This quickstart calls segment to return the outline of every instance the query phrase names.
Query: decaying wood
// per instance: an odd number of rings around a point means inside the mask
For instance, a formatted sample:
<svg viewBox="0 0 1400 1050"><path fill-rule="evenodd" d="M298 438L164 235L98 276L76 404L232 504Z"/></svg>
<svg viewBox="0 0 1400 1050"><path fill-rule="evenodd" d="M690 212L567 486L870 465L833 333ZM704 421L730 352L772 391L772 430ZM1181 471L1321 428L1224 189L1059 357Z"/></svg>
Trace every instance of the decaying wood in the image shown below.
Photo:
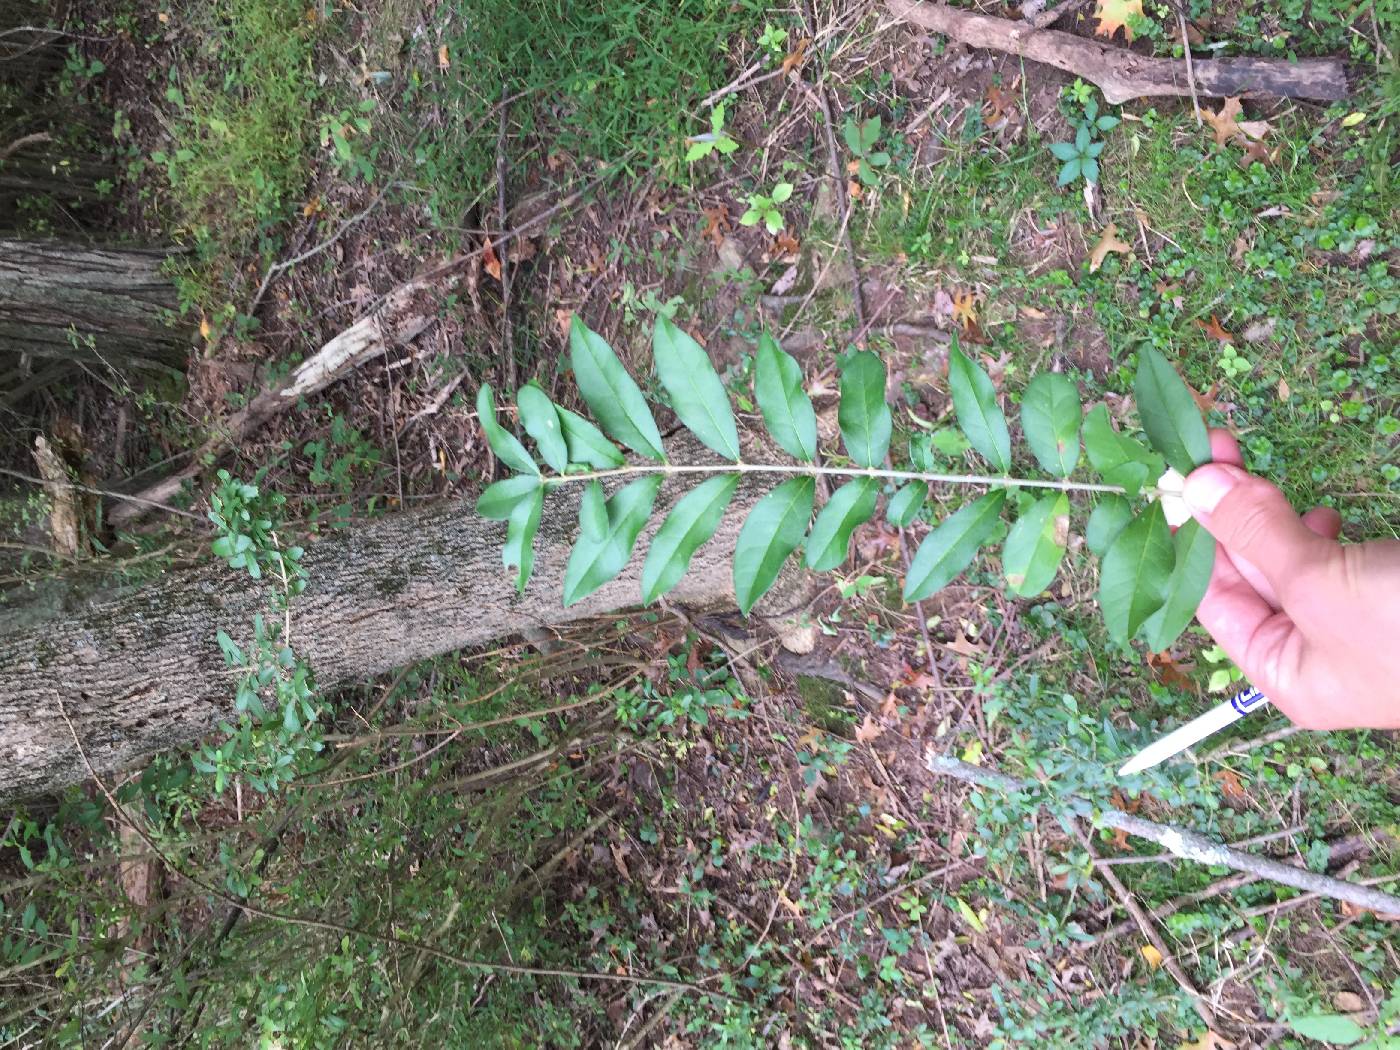
<svg viewBox="0 0 1400 1050"><path fill-rule="evenodd" d="M228 418L191 458L189 466L138 493L145 503L123 502L112 508L107 517L116 525L125 525L149 512L152 504L167 504L210 456L237 445L269 419L345 377L370 360L382 355L386 348L401 345L419 336L435 319L442 300L455 288L470 258L457 258L438 266L391 291L372 312L331 339L292 372L260 393L244 408Z"/></svg>
<svg viewBox="0 0 1400 1050"><path fill-rule="evenodd" d="M82 360L102 369L108 365L163 368L183 372L192 333L187 323L171 326L177 304L174 286L160 271L168 253L131 250L105 250L61 243L0 239L0 353L64 360Z"/></svg>
<svg viewBox="0 0 1400 1050"><path fill-rule="evenodd" d="M152 753L191 742L230 716L234 681L214 637L219 629L245 642L255 616L268 610L268 585L218 564L175 571L134 590L80 600L65 593L46 608L0 609L0 804L83 780L85 771L58 706L60 696L96 769L108 774ZM673 480L664 486L650 525L624 574L570 609L560 607L563 573L576 528L579 485L549 497L536 548L535 572L525 595L518 596L500 558L506 524L480 519L465 500L360 523L307 544L308 588L293 601L292 639L299 653L310 661L322 689L357 681L419 659L508 635L529 626L549 626L637 604L641 561L650 535L689 483ZM744 513L769 487L752 475L742 483L717 535L696 553L691 571L672 594L677 603L703 607L733 603L730 563ZM677 437L670 448L680 462L714 462L713 455L688 438Z"/></svg>
<svg viewBox="0 0 1400 1050"><path fill-rule="evenodd" d="M78 494L71 482L66 465L45 437L41 435L35 438L34 458L43 482L44 491L49 501L49 540L56 554L70 560L78 556L81 544L81 518Z"/></svg>
<svg viewBox="0 0 1400 1050"><path fill-rule="evenodd" d="M1186 62L1142 56L1122 48L1022 22L982 15L921 0L887 0L888 9L896 18L949 37L971 47L1005 51L1064 70L1098 86L1109 103L1120 104L1132 99L1159 96L1188 96L1192 90ZM1196 92L1204 96L1268 96L1334 101L1347 97L1349 91L1342 62L1331 59L1302 59L1225 58L1193 61Z"/></svg>

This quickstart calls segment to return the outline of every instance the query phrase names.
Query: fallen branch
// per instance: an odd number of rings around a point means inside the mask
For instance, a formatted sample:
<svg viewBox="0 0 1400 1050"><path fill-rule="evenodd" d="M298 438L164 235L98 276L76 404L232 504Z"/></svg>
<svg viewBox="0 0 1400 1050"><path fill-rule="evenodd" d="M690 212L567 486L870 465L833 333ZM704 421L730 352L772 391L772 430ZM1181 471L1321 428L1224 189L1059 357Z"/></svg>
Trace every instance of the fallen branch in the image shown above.
<svg viewBox="0 0 1400 1050"><path fill-rule="evenodd" d="M972 47L1005 51L1064 70L1099 86L1108 102L1116 105L1142 96L1190 96L1192 80L1185 61L1149 57L1056 30L1038 29L1025 22L991 17L920 0L886 0L889 11L896 18L949 37ZM1347 97L1349 90L1342 62L1331 59L1301 59L1225 58L1193 61L1191 73L1200 96L1275 96L1333 101Z"/></svg>
<svg viewBox="0 0 1400 1050"><path fill-rule="evenodd" d="M1358 907L1382 914L1400 915L1400 896L1291 866L1271 858L1238 851L1190 831L1155 823L1111 807L1096 807L1084 799L1071 799L1083 816L1094 818L1098 824L1156 842L1178 857L1210 866L1223 866L1270 881L1336 900L1346 901ZM946 755L930 753L926 760L927 768L934 773L952 777L977 786L1012 792L1036 789L1038 785L966 763Z"/></svg>

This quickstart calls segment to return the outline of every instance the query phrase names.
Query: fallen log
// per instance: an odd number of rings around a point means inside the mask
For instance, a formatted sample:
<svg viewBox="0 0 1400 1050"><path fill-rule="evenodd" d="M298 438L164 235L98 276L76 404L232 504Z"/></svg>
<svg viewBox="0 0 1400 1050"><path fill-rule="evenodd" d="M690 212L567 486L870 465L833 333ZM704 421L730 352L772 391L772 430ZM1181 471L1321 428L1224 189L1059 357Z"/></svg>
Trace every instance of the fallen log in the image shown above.
<svg viewBox="0 0 1400 1050"><path fill-rule="evenodd" d="M254 615L268 612L269 586L210 559L199 567L171 571L147 584L123 592L84 597L78 580L41 603L0 609L0 804L62 788L86 778L86 770L63 716L65 711L98 774L111 774L157 751L188 744L232 717L235 680L214 637L221 629L240 642L250 636ZM537 543L534 575L525 594L518 595L500 557L506 524L482 519L465 500L361 522L308 543L302 562L309 574L307 589L292 602L292 644L310 662L321 690L356 681L430 656L639 604L642 552L672 504L691 487L675 478L663 486L657 507L628 567L619 577L571 608L561 607L562 578L575 532L580 485L549 496ZM730 563L744 514L769 488L757 475L748 475L714 538L697 551L690 571L670 596L678 604L702 608L734 604ZM680 462L713 462L713 455L687 437L677 437L669 446Z"/></svg>
<svg viewBox="0 0 1400 1050"><path fill-rule="evenodd" d="M1007 52L1060 69L1098 85L1108 103L1119 104L1137 98L1190 95L1192 80L1185 61L1149 57L1061 31L1035 28L1034 24L992 17L921 0L887 0L887 7L894 17L973 47ZM1332 59L1308 59L1227 58L1193 60L1195 94L1214 97L1261 96L1333 101L1345 98L1350 92L1342 62Z"/></svg>

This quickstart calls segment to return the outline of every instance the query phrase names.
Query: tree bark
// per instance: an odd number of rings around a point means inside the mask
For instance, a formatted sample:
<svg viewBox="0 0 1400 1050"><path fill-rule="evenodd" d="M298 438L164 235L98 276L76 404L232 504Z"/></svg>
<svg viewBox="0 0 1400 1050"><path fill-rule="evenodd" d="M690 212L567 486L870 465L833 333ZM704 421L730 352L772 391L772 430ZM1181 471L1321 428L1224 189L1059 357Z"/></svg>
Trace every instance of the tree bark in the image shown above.
<svg viewBox="0 0 1400 1050"><path fill-rule="evenodd" d="M0 609L0 804L54 791L88 776L61 711L70 717L89 759L100 773L111 773L157 751L190 743L232 715L233 679L214 637L218 629L241 641L249 638L254 615L268 612L269 584L211 562L130 591L81 600L67 596L43 608ZM457 502L361 523L308 544L303 560L309 585L292 603L292 645L311 664L320 689L357 681L407 663L532 628L558 624L638 604L641 562L650 536L690 482L674 479L664 485L651 521L623 575L567 610L561 604L562 578L576 527L579 485L547 496L533 579L520 597L500 560L506 526L476 517L470 502ZM699 550L672 599L694 607L734 603L730 565L741 521L770 485L749 475L714 538ZM714 461L712 455L683 437L672 443L678 462Z"/></svg>
<svg viewBox="0 0 1400 1050"><path fill-rule="evenodd" d="M191 340L190 326L171 327L168 320L177 303L174 285L159 271L166 254L152 251L94 249L60 243L0 239L0 352L68 360L85 359L100 365L104 359L123 365L157 364L183 373Z"/></svg>

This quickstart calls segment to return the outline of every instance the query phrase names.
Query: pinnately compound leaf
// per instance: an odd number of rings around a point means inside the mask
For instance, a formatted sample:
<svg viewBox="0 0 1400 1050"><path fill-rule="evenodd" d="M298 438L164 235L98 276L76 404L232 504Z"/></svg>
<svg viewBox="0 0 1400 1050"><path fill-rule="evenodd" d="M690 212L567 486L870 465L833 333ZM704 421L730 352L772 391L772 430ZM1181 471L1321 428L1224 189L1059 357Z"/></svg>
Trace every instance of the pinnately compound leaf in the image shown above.
<svg viewBox="0 0 1400 1050"><path fill-rule="evenodd" d="M1172 645L1189 624L1206 592L1212 573L1216 552L1215 539L1192 518L1179 527L1173 538L1175 563L1166 587L1163 605L1144 623L1143 634L1148 646L1155 652L1165 651Z"/></svg>
<svg viewBox="0 0 1400 1050"><path fill-rule="evenodd" d="M1149 346L1139 350L1139 364L1134 383L1134 395L1143 427L1154 449L1162 454L1168 464L1184 475L1212 459L1209 434L1191 391L1161 353Z"/></svg>
<svg viewBox="0 0 1400 1050"><path fill-rule="evenodd" d="M995 530L1006 495L1004 490L999 489L985 495L951 515L928 534L913 558L906 577L904 596L906 602L919 601L932 595L964 571L972 561L981 545Z"/></svg>
<svg viewBox="0 0 1400 1050"><path fill-rule="evenodd" d="M1083 427L1084 446L1092 467L1099 472L1106 483L1121 486L1130 494L1136 494L1151 479L1159 477L1163 470L1162 460L1138 441L1115 430L1110 421L1106 406L1100 404L1087 414Z"/></svg>
<svg viewBox="0 0 1400 1050"><path fill-rule="evenodd" d="M652 540L643 566L641 583L643 604L650 604L675 586L684 575L696 550L711 538L720 523L737 487L739 474L725 474L708 479L677 502Z"/></svg>
<svg viewBox="0 0 1400 1050"><path fill-rule="evenodd" d="M871 518L874 513L880 485L876 478L858 477L848 482L835 491L818 514L806 544L806 566L815 571L827 571L843 563L847 556L850 537L854 529Z"/></svg>
<svg viewBox="0 0 1400 1050"><path fill-rule="evenodd" d="M482 384L479 390L476 403L478 418L492 451L503 464L520 473L539 474L539 468L517 437L501 427L496 418L492 389L489 384Z"/></svg>
<svg viewBox="0 0 1400 1050"><path fill-rule="evenodd" d="M531 473L517 475L498 481L487 487L479 496L476 506L476 514L489 520L508 520L517 505L533 494L535 490L541 487L541 480L538 474Z"/></svg>
<svg viewBox="0 0 1400 1050"><path fill-rule="evenodd" d="M901 528L910 525L921 509L927 497L928 487L925 482L916 480L904 485L889 499L886 510L886 518L892 524Z"/></svg>
<svg viewBox="0 0 1400 1050"><path fill-rule="evenodd" d="M1162 606L1174 560L1171 534L1159 502L1154 504L1128 523L1116 537L1101 561L1099 599L1102 615L1111 638L1122 645L1127 645L1145 621Z"/></svg>
<svg viewBox="0 0 1400 1050"><path fill-rule="evenodd" d="M1020 597L1034 597L1046 589L1054 579L1065 550L1068 528L1069 503L1066 495L1062 492L1041 497L1022 514L1011 528L1004 545L1002 557L1003 567L1010 591Z"/></svg>
<svg viewBox="0 0 1400 1050"><path fill-rule="evenodd" d="M518 503L512 511L507 523L507 538L503 550L503 561L506 568L517 568L516 588L518 593L523 593L532 572L534 560L533 544L541 519L544 491L542 485L535 490L534 494Z"/></svg>
<svg viewBox="0 0 1400 1050"><path fill-rule="evenodd" d="M1011 465L1010 436L1005 417L997 401L995 387L986 372L954 343L949 350L949 379L951 395L958 423L972 447L1002 473L1009 472Z"/></svg>
<svg viewBox="0 0 1400 1050"><path fill-rule="evenodd" d="M803 385L802 368L793 357L782 350L772 336L765 331L760 334L754 374L754 394L768 430L778 444L800 462L813 462L817 451L817 430L815 412Z"/></svg>
<svg viewBox="0 0 1400 1050"><path fill-rule="evenodd" d="M1039 463L1047 471L1060 477L1068 477L1078 462L1080 451L1079 436L1082 412L1077 389L1072 381L1059 373L1043 373L1032 380L1024 393L1021 404L1021 421L1026 440Z"/></svg>
<svg viewBox="0 0 1400 1050"><path fill-rule="evenodd" d="M521 423L526 431L536 443L541 456L556 472L563 473L568 466L568 453L556 407L545 393L536 386L528 385L517 391L516 400Z"/></svg>
<svg viewBox="0 0 1400 1050"><path fill-rule="evenodd" d="M595 469L607 469L623 466L625 459L613 443L589 420L561 406L555 406L566 443L570 463L587 465Z"/></svg>
<svg viewBox="0 0 1400 1050"><path fill-rule="evenodd" d="M608 516L604 491L599 481L595 479L585 487L580 505L579 518L581 534L600 542L606 538L608 527Z"/></svg>
<svg viewBox="0 0 1400 1050"><path fill-rule="evenodd" d="M843 440L850 458L859 466L869 468L881 466L887 453L892 431L892 416L885 398L886 372L884 364L877 355L869 351L856 351L849 356L841 372L838 420Z"/></svg>
<svg viewBox="0 0 1400 1050"><path fill-rule="evenodd" d="M725 389L705 350L689 335L664 316L658 316L654 329L653 348L657 377L669 396L672 407L680 421L705 445L731 461L740 460L740 447L734 418Z"/></svg>
<svg viewBox="0 0 1400 1050"><path fill-rule="evenodd" d="M801 544L811 517L815 493L815 480L811 477L794 477L778 485L754 506L747 517L737 540L733 564L733 578L736 596L741 611L746 615L773 584L786 560Z"/></svg>
<svg viewBox="0 0 1400 1050"><path fill-rule="evenodd" d="M605 340L574 316L570 330L571 361L580 393L606 431L642 456L658 461L664 460L661 438L652 414L640 389Z"/></svg>
<svg viewBox="0 0 1400 1050"><path fill-rule="evenodd" d="M1085 531L1085 542L1090 551L1100 558L1104 555L1120 531L1132 518L1131 504L1123 497L1115 494L1108 494L1101 497L1089 517Z"/></svg>
<svg viewBox="0 0 1400 1050"><path fill-rule="evenodd" d="M581 535L575 544L566 567L563 588L563 602L566 607L574 604L617 576L626 566L637 539L650 516L656 495L664 478L661 473L641 477L619 490L606 503L608 521L606 533L601 539L588 535Z"/></svg>

